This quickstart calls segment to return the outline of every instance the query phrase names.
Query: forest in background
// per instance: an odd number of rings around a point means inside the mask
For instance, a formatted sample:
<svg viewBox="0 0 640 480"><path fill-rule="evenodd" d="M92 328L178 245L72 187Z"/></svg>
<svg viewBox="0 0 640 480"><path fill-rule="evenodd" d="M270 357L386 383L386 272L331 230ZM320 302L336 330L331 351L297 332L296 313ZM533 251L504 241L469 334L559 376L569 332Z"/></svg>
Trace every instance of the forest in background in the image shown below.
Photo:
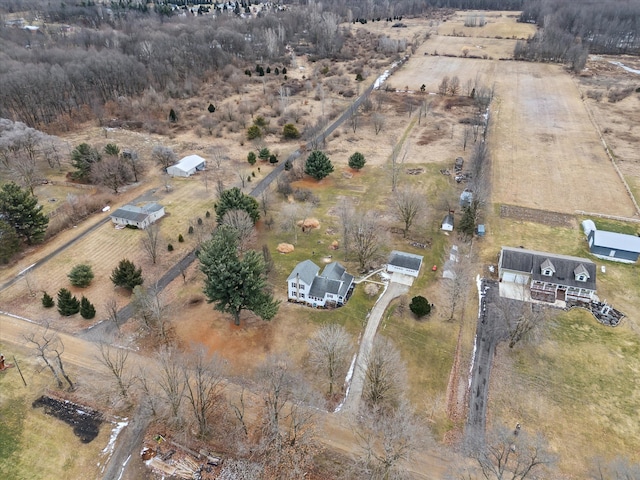
<svg viewBox="0 0 640 480"><path fill-rule="evenodd" d="M640 54L640 1L599 3L588 1L566 3L555 0L444 0L361 1L291 2L262 8L257 16L244 15L255 3L231 2L219 11L212 3L174 8L167 2L144 4L134 0L107 3L85 2L72 5L34 0L13 0L3 3L0 12L0 116L23 122L32 127L47 125L63 117L80 121L101 116L105 103L127 97L134 97L151 90L182 98L195 96L201 83L212 79L211 75L231 65L244 70L257 62L289 64L292 53L309 55L310 60L330 59L352 59L357 52L344 48L345 31L342 22L396 21L404 15L422 15L436 8L522 10L520 21L535 23L542 29L532 38L518 43L513 56L520 60L567 63L576 72L583 68L588 54ZM39 26L38 30L20 28L14 23L21 15L27 23Z"/></svg>

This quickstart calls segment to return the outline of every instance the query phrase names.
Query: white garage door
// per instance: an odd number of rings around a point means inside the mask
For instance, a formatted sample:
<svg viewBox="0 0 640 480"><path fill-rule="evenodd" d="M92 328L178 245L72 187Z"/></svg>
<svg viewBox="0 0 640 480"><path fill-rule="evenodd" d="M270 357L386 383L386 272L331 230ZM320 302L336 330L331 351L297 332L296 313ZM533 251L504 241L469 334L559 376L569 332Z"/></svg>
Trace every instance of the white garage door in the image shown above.
<svg viewBox="0 0 640 480"><path fill-rule="evenodd" d="M528 283L528 277L527 275L523 275L510 272L505 272L503 275L503 282L513 283L524 284Z"/></svg>

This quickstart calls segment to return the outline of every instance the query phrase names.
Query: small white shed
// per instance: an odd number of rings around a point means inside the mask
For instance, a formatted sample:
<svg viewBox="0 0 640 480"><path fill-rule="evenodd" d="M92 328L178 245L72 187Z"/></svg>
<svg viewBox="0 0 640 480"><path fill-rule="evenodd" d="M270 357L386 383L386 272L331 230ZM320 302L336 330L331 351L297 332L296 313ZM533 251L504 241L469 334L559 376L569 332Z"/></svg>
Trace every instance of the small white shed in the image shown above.
<svg viewBox="0 0 640 480"><path fill-rule="evenodd" d="M442 223L441 228L444 231L453 231L454 227L454 217L453 213L448 213L444 218Z"/></svg>

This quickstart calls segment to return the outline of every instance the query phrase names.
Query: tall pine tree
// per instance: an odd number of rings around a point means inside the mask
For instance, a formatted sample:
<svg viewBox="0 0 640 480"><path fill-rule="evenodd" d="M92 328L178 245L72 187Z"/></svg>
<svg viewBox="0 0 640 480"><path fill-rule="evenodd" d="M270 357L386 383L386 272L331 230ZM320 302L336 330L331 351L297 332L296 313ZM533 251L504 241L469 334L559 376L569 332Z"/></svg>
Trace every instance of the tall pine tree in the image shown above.
<svg viewBox="0 0 640 480"><path fill-rule="evenodd" d="M268 290L265 274L265 263L262 254L249 250L241 258L238 254L238 241L236 233L233 229L225 225L221 225L216 231L212 239L203 245L199 255L201 271L206 275L204 291L209 303L213 303L216 310L233 315L235 325L240 325L240 314L242 310L249 310L253 312L264 320L269 320L274 317L278 310L279 301L274 300L273 296Z"/></svg>
<svg viewBox="0 0 640 480"><path fill-rule="evenodd" d="M29 245L41 242L44 238L49 219L46 215L42 213L42 206L38 204L38 199L27 190L22 189L16 184L11 182L2 186L0 190L0 216L5 222L11 226L17 235L25 240Z"/></svg>

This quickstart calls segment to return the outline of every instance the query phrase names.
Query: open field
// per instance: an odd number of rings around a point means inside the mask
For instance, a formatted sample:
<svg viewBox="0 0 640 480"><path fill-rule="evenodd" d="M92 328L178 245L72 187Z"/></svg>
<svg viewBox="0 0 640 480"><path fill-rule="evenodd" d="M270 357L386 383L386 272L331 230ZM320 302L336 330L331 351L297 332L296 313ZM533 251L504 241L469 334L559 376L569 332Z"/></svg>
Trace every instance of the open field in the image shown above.
<svg viewBox="0 0 640 480"><path fill-rule="evenodd" d="M73 428L62 421L45 414L42 408L32 408L31 403L45 393L48 388L54 388L54 383L48 372L42 371L27 351L20 351L1 343L0 349L7 357L7 362L14 363L13 354L17 358L28 385L24 387L16 367L0 373L0 454L0 477L7 479L56 479L100 478L98 463L105 461L105 454L101 453L109 441L113 424L106 422L101 424L98 436L89 443L83 443L73 432ZM75 371L71 369L71 374L75 379Z"/></svg>
<svg viewBox="0 0 640 480"><path fill-rule="evenodd" d="M636 462L640 444L640 428L635 420L640 402L640 341L638 334L625 325L614 329L600 325L586 312L575 310L560 315L548 326L545 340L538 346L526 346L510 351L507 346L501 346L495 363L491 383L489 411L490 421L501 421L511 426L520 421L523 428L543 432L549 440L551 448L559 457L559 465L567 478L583 479L598 456L608 461L620 455Z"/></svg>
<svg viewBox="0 0 640 480"><path fill-rule="evenodd" d="M530 36L534 35L536 31L536 25L525 23L518 23L516 20L520 12L508 11L470 11L458 11L445 22L438 25L437 30L437 35L446 35L483 38L512 39L526 39ZM487 23L483 26L469 27L464 25L467 20L473 21L474 19L478 20L482 19Z"/></svg>

